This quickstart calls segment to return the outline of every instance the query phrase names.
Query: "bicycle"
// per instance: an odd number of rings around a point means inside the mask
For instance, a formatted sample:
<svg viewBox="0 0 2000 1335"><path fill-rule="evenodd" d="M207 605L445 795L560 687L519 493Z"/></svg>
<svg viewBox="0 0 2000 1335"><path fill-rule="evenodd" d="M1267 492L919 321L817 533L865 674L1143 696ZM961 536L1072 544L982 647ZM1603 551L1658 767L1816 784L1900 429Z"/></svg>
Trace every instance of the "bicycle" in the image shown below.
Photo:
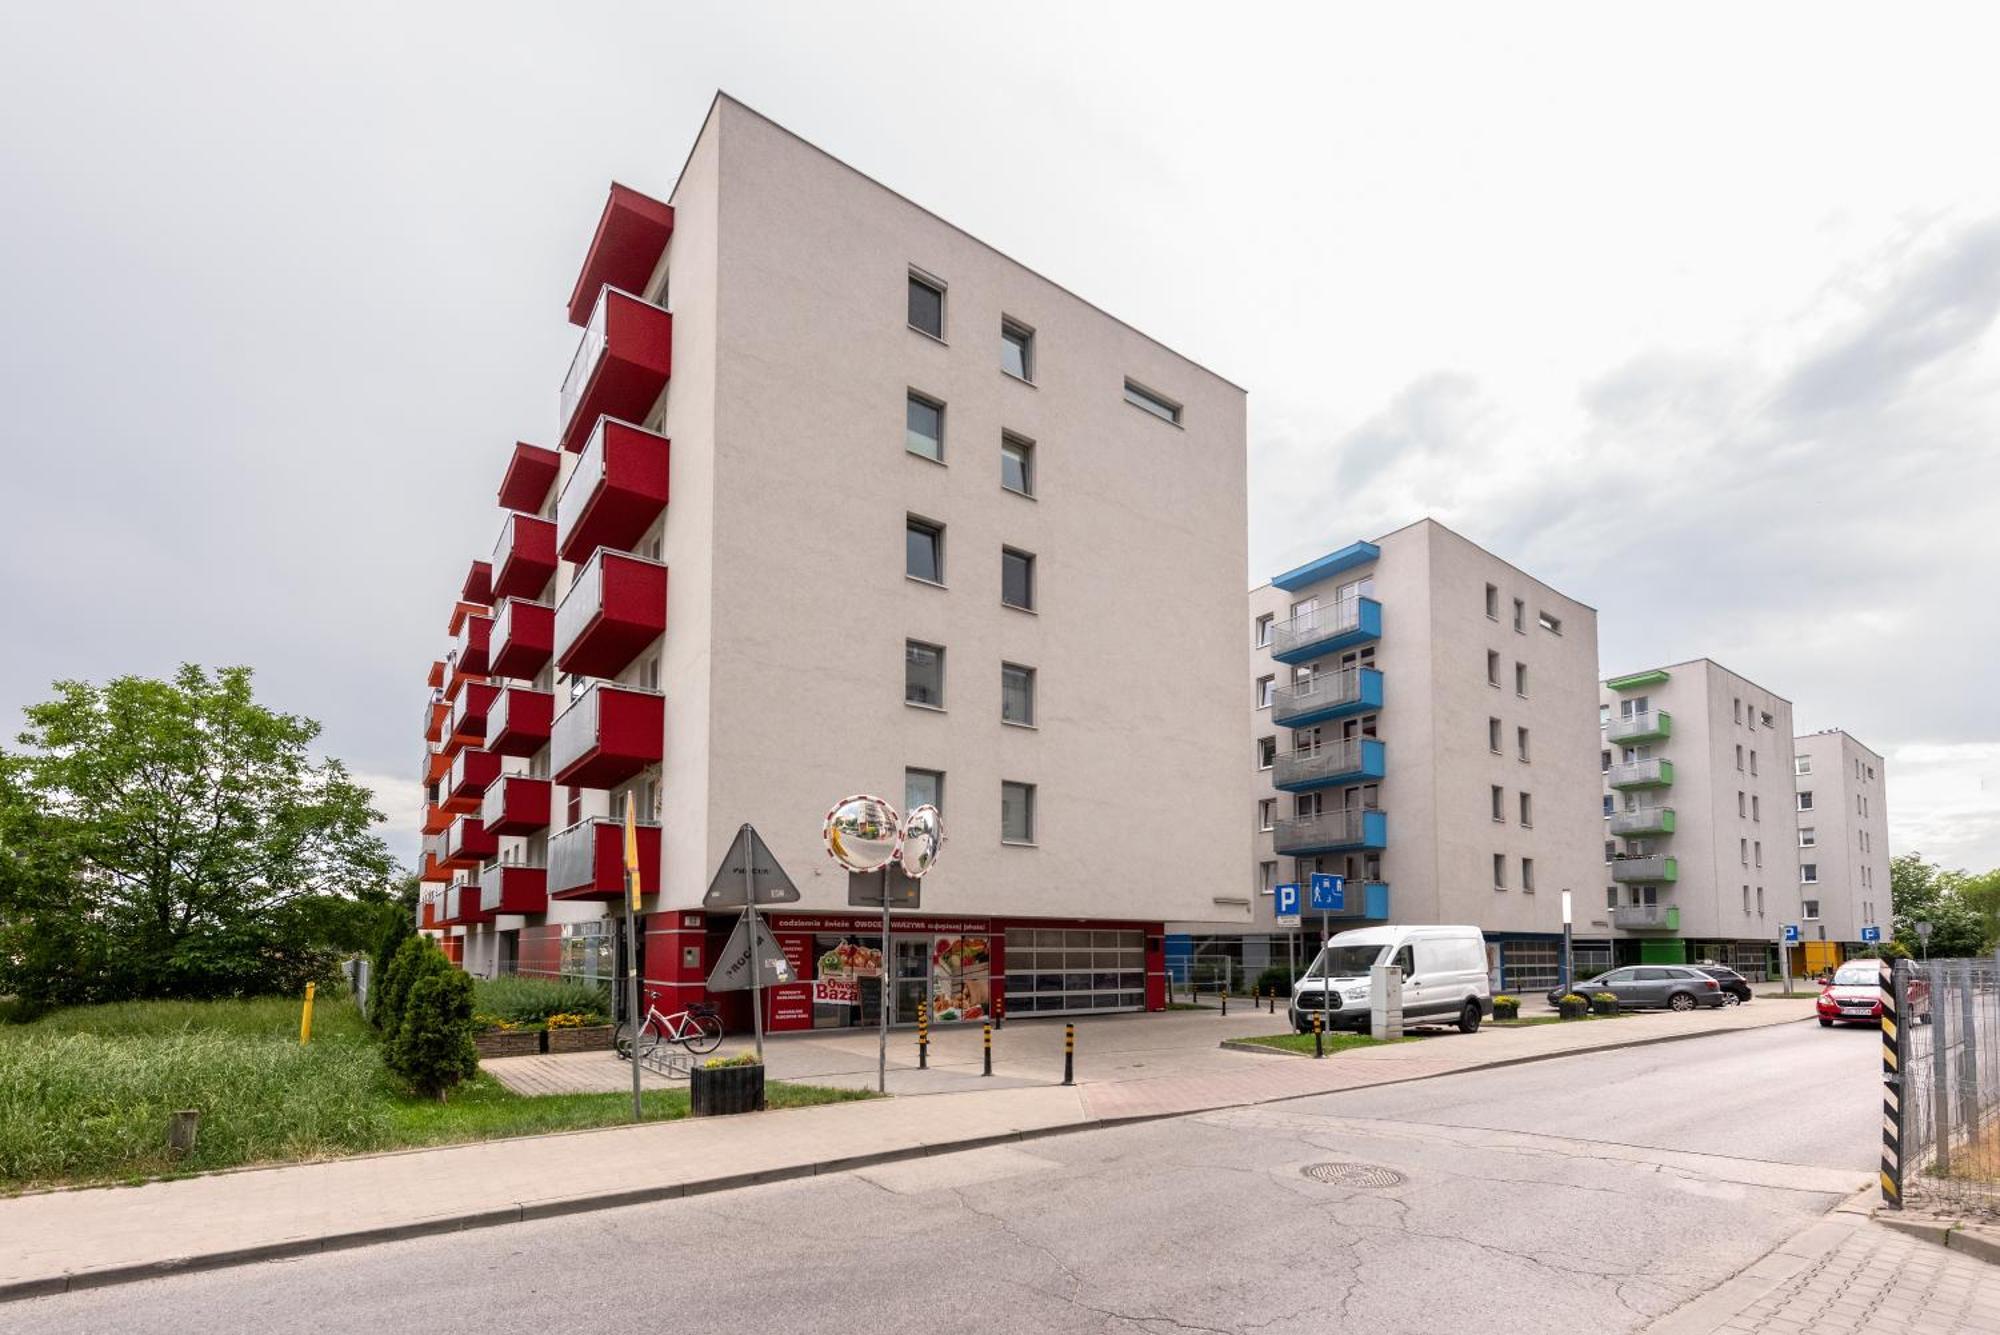
<svg viewBox="0 0 2000 1335"><path fill-rule="evenodd" d="M641 1058L651 1056L662 1042L678 1043L692 1054L705 1054L720 1045L723 1035L722 1024L714 1008L704 1003L696 1002L683 1011L668 1015L651 1005L638 1030L638 1047ZM631 1026L628 1022L619 1026L615 1038L616 1049L621 1058L631 1060L633 1044Z"/></svg>

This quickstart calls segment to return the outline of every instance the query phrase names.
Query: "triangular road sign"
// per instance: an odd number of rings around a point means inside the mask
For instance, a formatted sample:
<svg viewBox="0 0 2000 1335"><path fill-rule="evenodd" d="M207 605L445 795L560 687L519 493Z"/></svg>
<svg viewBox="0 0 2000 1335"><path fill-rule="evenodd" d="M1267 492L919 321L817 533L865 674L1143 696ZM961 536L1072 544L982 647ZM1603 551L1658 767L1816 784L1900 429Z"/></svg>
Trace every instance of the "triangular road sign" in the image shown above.
<svg viewBox="0 0 2000 1335"><path fill-rule="evenodd" d="M754 828L746 823L741 828L723 859L704 898L706 908L726 908L799 902L801 894Z"/></svg>
<svg viewBox="0 0 2000 1335"><path fill-rule="evenodd" d="M709 992L744 990L794 982L789 962L760 917L747 913L739 918L737 925L720 954L706 985ZM756 978L753 973L753 955L749 930L754 920L759 951L764 975Z"/></svg>

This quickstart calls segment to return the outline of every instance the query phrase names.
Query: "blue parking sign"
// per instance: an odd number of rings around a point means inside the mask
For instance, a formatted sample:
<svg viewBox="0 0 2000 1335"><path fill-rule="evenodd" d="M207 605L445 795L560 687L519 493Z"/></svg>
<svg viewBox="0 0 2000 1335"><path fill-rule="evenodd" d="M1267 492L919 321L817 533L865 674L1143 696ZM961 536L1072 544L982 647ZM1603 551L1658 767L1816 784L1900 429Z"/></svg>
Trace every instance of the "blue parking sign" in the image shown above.
<svg viewBox="0 0 2000 1335"><path fill-rule="evenodd" d="M1296 918L1300 910L1300 886L1296 883L1282 883L1274 886L1274 913L1279 918Z"/></svg>
<svg viewBox="0 0 2000 1335"><path fill-rule="evenodd" d="M1798 924L1786 924L1783 929L1783 941L1788 944L1795 944L1800 942L1801 938L1800 928Z"/></svg>
<svg viewBox="0 0 2000 1335"><path fill-rule="evenodd" d="M1861 934L1861 940L1865 943L1879 943L1881 939L1881 930L1879 926L1871 925L1862 927Z"/></svg>
<svg viewBox="0 0 2000 1335"><path fill-rule="evenodd" d="M1310 880L1310 908L1315 911L1328 912L1344 912L1344 877L1335 874L1313 873Z"/></svg>

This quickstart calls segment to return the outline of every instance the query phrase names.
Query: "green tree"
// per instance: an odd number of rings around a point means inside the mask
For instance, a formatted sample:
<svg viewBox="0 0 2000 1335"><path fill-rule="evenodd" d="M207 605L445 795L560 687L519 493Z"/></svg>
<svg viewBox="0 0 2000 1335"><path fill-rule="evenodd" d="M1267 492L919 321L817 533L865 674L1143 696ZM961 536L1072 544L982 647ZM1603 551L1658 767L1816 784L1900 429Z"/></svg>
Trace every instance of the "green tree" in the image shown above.
<svg viewBox="0 0 2000 1335"><path fill-rule="evenodd" d="M429 939L412 931L402 937L381 976L372 1005L371 1018L386 1039L393 1039L400 1029L407 997L414 984L428 968L428 955L435 954L441 959L443 955Z"/></svg>
<svg viewBox="0 0 2000 1335"><path fill-rule="evenodd" d="M443 1101L450 1089L477 1072L477 1053L473 1035L473 987L471 978L451 965L427 940L419 975L408 993L401 1023L385 1057L391 1070L404 1079L415 1092Z"/></svg>
<svg viewBox="0 0 2000 1335"><path fill-rule="evenodd" d="M247 667L210 671L188 664L169 681L124 676L101 686L81 681L56 682L54 698L29 708L19 750L0 755L0 991L14 991L34 1005L152 997L208 997L298 990L308 980L330 980L341 952L369 946L392 875L392 859L369 827L381 818L339 762L309 756L319 725L256 704Z"/></svg>
<svg viewBox="0 0 2000 1335"><path fill-rule="evenodd" d="M1984 912L1973 896L1983 891L1983 878L1969 878L1962 872L1945 870L1916 852L1907 852L1891 859L1891 886L1895 942L1913 956L1952 957L1982 954L1993 938L1989 928L1990 909ZM1919 922L1930 922L1931 934L1927 943L1921 941L1914 927Z"/></svg>

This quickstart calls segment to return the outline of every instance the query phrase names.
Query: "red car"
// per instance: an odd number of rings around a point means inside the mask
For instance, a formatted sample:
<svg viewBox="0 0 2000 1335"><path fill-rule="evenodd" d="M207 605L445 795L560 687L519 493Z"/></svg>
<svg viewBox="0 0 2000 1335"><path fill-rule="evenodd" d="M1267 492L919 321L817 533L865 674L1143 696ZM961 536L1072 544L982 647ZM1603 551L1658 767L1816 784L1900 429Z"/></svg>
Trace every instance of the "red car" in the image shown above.
<svg viewBox="0 0 2000 1335"><path fill-rule="evenodd" d="M1822 1028L1844 1023L1879 1026L1881 1019L1879 964L1873 960L1859 960L1843 964L1821 991L1816 1003L1817 1017ZM1911 1023L1928 1023L1930 1018L1930 986L1925 980L1911 979L1905 1001L1906 1020Z"/></svg>

